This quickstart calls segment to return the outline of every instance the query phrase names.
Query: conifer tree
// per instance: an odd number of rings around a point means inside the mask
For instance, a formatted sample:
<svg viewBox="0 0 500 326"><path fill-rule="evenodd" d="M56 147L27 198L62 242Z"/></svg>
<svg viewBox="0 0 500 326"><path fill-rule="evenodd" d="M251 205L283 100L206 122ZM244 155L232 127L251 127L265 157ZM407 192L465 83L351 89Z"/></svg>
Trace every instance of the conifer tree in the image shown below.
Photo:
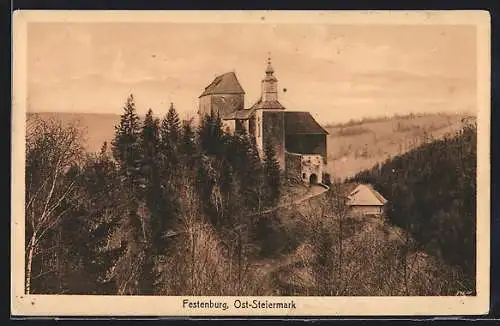
<svg viewBox="0 0 500 326"><path fill-rule="evenodd" d="M193 129L192 125L192 121L185 121L182 125L182 137L180 143L179 151L181 155L183 164L185 166L190 170L193 170L197 157L195 157L197 152L196 135Z"/></svg>
<svg viewBox="0 0 500 326"><path fill-rule="evenodd" d="M276 158L275 150L271 142L267 140L264 147L264 174L265 180L266 198L268 206L273 206L277 204L279 200L280 192L280 170L279 163Z"/></svg>
<svg viewBox="0 0 500 326"><path fill-rule="evenodd" d="M160 143L159 130L159 121L153 117L153 113L151 109L149 109L145 117L141 133L141 142L142 162L143 172L147 176L147 180L150 181L154 175L158 156Z"/></svg>
<svg viewBox="0 0 500 326"><path fill-rule="evenodd" d="M80 252L83 256L83 264L90 279L96 280L96 287L92 292L96 294L116 294L116 283L112 271L124 251L120 242L112 243L116 238L122 216L124 206L120 188L120 182L115 164L107 153L107 143L105 142L97 156L90 159L84 168L83 189L86 193L85 200L79 203L83 205L84 226L78 230L85 235L85 241L78 246Z"/></svg>
<svg viewBox="0 0 500 326"><path fill-rule="evenodd" d="M263 193L263 171L262 162L259 155L255 138L247 136L245 138L245 146L247 149L247 161L248 163L245 170L244 181L245 187L247 202L247 207L252 207L255 212L255 210L260 211L264 207L265 203L263 200L264 191Z"/></svg>
<svg viewBox="0 0 500 326"><path fill-rule="evenodd" d="M127 183L127 187L131 189L133 193L137 193L141 187L140 170L141 159L140 146L140 138L141 130L140 119L136 112L136 109L133 95L130 95L127 99L126 103L123 109L124 111L120 119L120 123L115 128L115 136L112 142L112 153L119 166L123 180Z"/></svg>
<svg viewBox="0 0 500 326"><path fill-rule="evenodd" d="M224 141L224 133L222 127L222 121L219 116L206 115L202 120L198 131L199 135L200 145L203 152L208 155L213 155L219 157L224 153L224 148L222 145Z"/></svg>
<svg viewBox="0 0 500 326"><path fill-rule="evenodd" d="M172 102L169 109L162 120L160 128L160 142L159 159L160 165L159 169L160 189L162 200L161 226L162 232L171 227L175 221L180 209L179 194L180 183L182 179L181 172L179 148L181 135L180 120ZM166 246L159 233L156 241L157 241L158 250L163 250Z"/></svg>
<svg viewBox="0 0 500 326"><path fill-rule="evenodd" d="M75 191L70 198L62 204L64 209L73 217L62 221L59 239L62 241L59 245L58 255L73 266L72 271L65 275L61 274L61 280L65 282L65 276L76 277L73 279L86 281L68 282L66 290L72 293L99 294L116 294L116 283L111 272L117 261L122 256L123 251L119 243L110 247L110 240L118 231L122 215L120 210L123 206L120 200L120 183L115 164L106 153L107 144L105 142L101 150L98 154L89 155L84 162L82 167L72 167L68 173L78 175ZM67 268L64 272L68 272Z"/></svg>
<svg viewBox="0 0 500 326"><path fill-rule="evenodd" d="M165 154L168 158L167 162L170 169L175 169L179 162L179 156L178 149L181 136L181 126L179 117L177 112L174 106L172 102L167 113L163 119L161 125L161 132L160 130L162 144L162 148Z"/></svg>
<svg viewBox="0 0 500 326"><path fill-rule="evenodd" d="M119 124L115 129L115 137L112 143L113 155L118 164L122 182L121 187L126 204L126 209L123 215L124 219L121 224L123 241L127 249L126 254L120 261L120 274L118 278L119 286L119 293L139 294L143 293L148 294L152 291L152 277L143 275L148 273L150 269L147 258L148 252L149 217L146 209L147 180L145 171L149 170L144 166L145 159L143 135L147 134L149 138L154 138L154 132L144 131L139 117L136 112L134 99L131 94L127 99ZM153 147L147 145L147 150L151 152ZM130 265L133 260L134 264Z"/></svg>
<svg viewBox="0 0 500 326"><path fill-rule="evenodd" d="M225 175L227 162L226 161L227 139L222 129L222 121L217 117L206 115L202 120L198 130L198 136L200 148L200 164L197 169L198 188L204 211L204 212L214 226L220 225L225 210L223 200L224 197L222 189L227 179Z"/></svg>
<svg viewBox="0 0 500 326"><path fill-rule="evenodd" d="M150 217L151 224L148 233L153 241L153 248L156 240L155 233L161 232L162 228L161 218L164 212L163 205L163 200L161 192L160 167L160 148L159 125L159 121L153 117L153 113L150 108L145 117L141 136L142 154L142 171L144 175L145 183L145 203L151 216Z"/></svg>
<svg viewBox="0 0 500 326"><path fill-rule="evenodd" d="M181 134L181 125L180 121L179 116L175 108L173 103L171 103L168 111L166 116L164 120L165 128L163 128L166 138L170 139L176 145L180 138Z"/></svg>

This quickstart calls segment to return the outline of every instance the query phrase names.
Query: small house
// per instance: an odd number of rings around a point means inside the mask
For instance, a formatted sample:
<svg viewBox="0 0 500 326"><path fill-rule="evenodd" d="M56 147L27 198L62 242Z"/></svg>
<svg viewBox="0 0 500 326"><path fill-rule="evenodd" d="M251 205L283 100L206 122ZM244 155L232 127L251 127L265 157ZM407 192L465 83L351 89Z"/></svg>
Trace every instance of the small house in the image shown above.
<svg viewBox="0 0 500 326"><path fill-rule="evenodd" d="M374 189L372 185L368 184L354 183L348 183L344 185L344 194L347 198L347 202L353 215L383 215L385 207L387 201L379 192Z"/></svg>

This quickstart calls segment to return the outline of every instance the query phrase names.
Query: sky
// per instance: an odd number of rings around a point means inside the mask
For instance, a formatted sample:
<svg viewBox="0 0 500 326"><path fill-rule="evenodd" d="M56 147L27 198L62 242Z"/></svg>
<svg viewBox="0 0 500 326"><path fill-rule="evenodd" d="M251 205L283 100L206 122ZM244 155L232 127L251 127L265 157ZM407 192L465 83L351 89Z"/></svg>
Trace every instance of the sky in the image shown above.
<svg viewBox="0 0 500 326"><path fill-rule="evenodd" d="M260 96L260 86L269 53L278 80L279 100L290 111L310 111L321 123L340 122L370 116L401 114L413 112L476 112L476 31L473 25L336 25L292 24L138 23L30 23L28 27L28 111L104 113L120 114L128 94L134 94L139 114L143 114L150 108L158 115L164 115L172 101L183 118L189 118L195 114L198 104L198 96L217 75L234 70L245 92L245 107L251 106Z"/></svg>

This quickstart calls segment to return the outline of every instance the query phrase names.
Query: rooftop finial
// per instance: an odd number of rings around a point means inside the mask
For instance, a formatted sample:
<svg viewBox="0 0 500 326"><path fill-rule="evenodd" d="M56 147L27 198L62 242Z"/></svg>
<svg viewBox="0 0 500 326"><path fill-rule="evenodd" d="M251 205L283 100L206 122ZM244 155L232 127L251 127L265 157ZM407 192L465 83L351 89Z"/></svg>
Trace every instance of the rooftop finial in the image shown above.
<svg viewBox="0 0 500 326"><path fill-rule="evenodd" d="M274 71L271 64L271 54L272 53L268 52L268 59L267 63L266 74L272 74Z"/></svg>

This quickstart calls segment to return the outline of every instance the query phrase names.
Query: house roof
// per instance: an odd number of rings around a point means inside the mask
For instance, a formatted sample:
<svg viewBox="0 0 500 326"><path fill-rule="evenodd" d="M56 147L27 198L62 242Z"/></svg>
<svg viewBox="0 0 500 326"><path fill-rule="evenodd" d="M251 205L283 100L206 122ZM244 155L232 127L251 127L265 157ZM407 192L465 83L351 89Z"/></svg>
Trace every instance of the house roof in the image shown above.
<svg viewBox="0 0 500 326"><path fill-rule="evenodd" d="M337 188L336 189L332 189L338 191L339 193L345 196L349 196L356 188L359 184L360 183L352 182L345 182L347 183L336 184Z"/></svg>
<svg viewBox="0 0 500 326"><path fill-rule="evenodd" d="M255 104L251 106L248 110L267 109L279 109L284 110L285 108L280 102L276 100L274 101L263 101L261 97Z"/></svg>
<svg viewBox="0 0 500 326"><path fill-rule="evenodd" d="M368 184L364 185L366 186L371 190L373 194L382 204L386 204L387 203L387 199L380 194L379 192L374 189L372 185Z"/></svg>
<svg viewBox="0 0 500 326"><path fill-rule="evenodd" d="M387 201L379 192L374 189L372 185L368 184L352 183L345 183L340 186L341 191L344 195L348 197L349 201L349 205L354 206L381 206L387 203Z"/></svg>
<svg viewBox="0 0 500 326"><path fill-rule="evenodd" d="M235 72L228 72L218 76L206 87L204 91L200 96L201 97L206 95L219 94L243 94L245 93L243 89L236 76Z"/></svg>
<svg viewBox="0 0 500 326"><path fill-rule="evenodd" d="M241 120L245 120L249 119L251 115L255 112L255 109L246 109L244 110L237 110L224 115L222 118L224 120L234 120L236 119Z"/></svg>
<svg viewBox="0 0 500 326"><path fill-rule="evenodd" d="M296 112L290 111L285 113L285 135L304 134L323 134L327 135L328 133L324 128L319 125L309 112Z"/></svg>

